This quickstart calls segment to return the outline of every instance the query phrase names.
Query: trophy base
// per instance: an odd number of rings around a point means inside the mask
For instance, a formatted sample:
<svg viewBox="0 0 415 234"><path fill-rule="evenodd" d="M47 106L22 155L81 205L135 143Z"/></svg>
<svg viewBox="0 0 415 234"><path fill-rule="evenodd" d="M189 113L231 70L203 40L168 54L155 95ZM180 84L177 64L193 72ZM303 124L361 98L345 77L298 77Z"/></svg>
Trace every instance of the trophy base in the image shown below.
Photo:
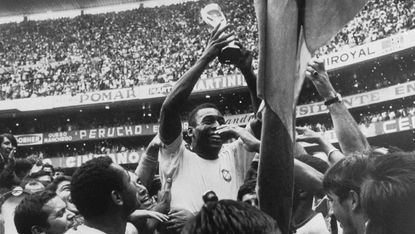
<svg viewBox="0 0 415 234"><path fill-rule="evenodd" d="M242 55L241 51L239 47L235 45L230 45L223 48L218 58L220 63L227 64L236 64L241 57Z"/></svg>

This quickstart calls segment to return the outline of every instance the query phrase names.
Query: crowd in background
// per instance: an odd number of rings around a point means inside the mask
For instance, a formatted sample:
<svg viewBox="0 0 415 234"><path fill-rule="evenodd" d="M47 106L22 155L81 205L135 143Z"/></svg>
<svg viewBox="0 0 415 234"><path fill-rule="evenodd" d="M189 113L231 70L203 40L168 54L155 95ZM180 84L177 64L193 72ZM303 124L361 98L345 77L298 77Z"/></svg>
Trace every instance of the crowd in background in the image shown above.
<svg viewBox="0 0 415 234"><path fill-rule="evenodd" d="M332 75L333 85L322 60L314 57L306 64L306 86L319 92L300 96L310 102L325 100L327 115L311 116L304 128L298 120L292 133L279 119L290 122L292 116L273 117L268 108L260 107L261 100L257 97L256 76L257 62L252 63L252 53L242 48L239 60L234 62L235 66L222 66L216 62L222 48L232 41L223 29L216 28L210 36L199 20L199 9L206 1L149 9L138 9L117 14L112 13L52 21L28 22L3 26L7 35L2 48L3 95L6 99L48 95L71 94L93 90L129 87L135 85L174 81L181 76L180 85L174 86L161 105L143 103L139 107L106 105L104 109L69 110L60 116L55 112L37 116L20 117L21 124L13 117L0 124L1 131L21 127L30 133L40 131L31 125L60 132L128 124L159 123L156 136L119 136L105 140L71 141L22 147L22 143L10 133L0 134L0 234L31 234L35 233L64 234L114 233L125 234L152 233L245 233L394 234L412 234L415 229L414 214L415 153L392 147L384 148L370 144L361 127L367 124L415 115L411 97L388 102L388 106L363 107L352 114L337 92L345 96L413 80L414 74L410 63L404 62L395 68L389 68L376 61L370 73L358 77L359 69ZM356 45L411 29L413 25L413 1L373 0L341 34L347 34L333 40L340 47L344 44ZM241 71L250 93L233 93L229 99L220 95L190 98L197 80L234 72L235 67ZM246 32L256 33L252 1L224 2L224 8L237 33L246 33L237 36L249 46L257 44L256 38ZM57 169L42 158L87 155L75 159L77 168ZM134 171L127 163L111 158L111 153L143 151ZM246 113L256 112L245 127L226 123L224 115ZM321 132L332 129L338 141L337 147ZM330 46L322 49L325 54L340 48ZM305 148L299 142L311 143L317 149ZM348 83L356 89L352 92L343 83ZM183 120L189 121L186 130L182 128ZM8 85L18 80L18 84L13 89ZM279 93L278 105L285 102ZM402 139L401 145L415 140ZM38 138L28 135L29 143ZM88 157L93 154L103 154L103 157ZM348 81L340 78L345 75L350 76ZM314 152L323 152L317 158ZM374 81L367 77L378 76Z"/></svg>
<svg viewBox="0 0 415 234"><path fill-rule="evenodd" d="M44 145L36 147L35 146L22 148L19 156L24 158L26 157L43 158L58 158L74 156L85 155L104 155L116 153L131 152L144 152L145 146L143 139L139 141L142 145L139 144L135 141L131 142L124 140L125 141L119 140L104 140L91 143L77 143L63 146L64 150L63 151L61 147L57 147L52 145Z"/></svg>
<svg viewBox="0 0 415 234"><path fill-rule="evenodd" d="M200 17L200 10L208 1L207 0L153 8L143 8L117 13L78 16L74 18L5 24L0 26L0 100L78 93L99 90L123 88L146 84L163 83L177 80L194 62L201 53L206 43L205 37L209 34L209 29ZM398 33L413 29L415 25L415 8L412 0L374 0L369 2L353 21L341 30L328 45L320 50L324 54L339 50L347 46L354 46L380 39ZM258 40L254 10L252 0L218 2L230 23L234 25L239 40L244 42L246 48L254 51L254 57L257 57L256 45ZM236 73L235 67L223 65L215 61L204 73L202 77L213 77ZM255 60L254 69L258 68Z"/></svg>

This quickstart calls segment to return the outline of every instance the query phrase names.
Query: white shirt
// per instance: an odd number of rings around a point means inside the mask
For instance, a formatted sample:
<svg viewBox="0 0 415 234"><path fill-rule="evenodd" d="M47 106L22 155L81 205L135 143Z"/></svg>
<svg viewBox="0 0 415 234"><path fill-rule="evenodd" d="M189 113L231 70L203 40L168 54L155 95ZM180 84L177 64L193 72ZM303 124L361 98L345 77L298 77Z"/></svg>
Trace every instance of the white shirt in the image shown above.
<svg viewBox="0 0 415 234"><path fill-rule="evenodd" d="M64 234L105 234L105 233L97 229L89 227L85 225L80 225L75 229L70 229Z"/></svg>
<svg viewBox="0 0 415 234"><path fill-rule="evenodd" d="M305 224L296 230L295 234L330 234L330 233L326 225L325 219L321 213L318 213L310 220Z"/></svg>
<svg viewBox="0 0 415 234"><path fill-rule="evenodd" d="M164 146L160 149L159 160L159 166L162 185L164 185L167 178L172 177L172 185L171 192L172 196L171 205L172 208L184 208L195 214L200 210L203 205L203 201L202 197L204 193L210 190L214 191L219 199L231 199L236 200L239 187L242 185L245 175L255 154L246 151L241 140L235 141L229 144L223 144L216 160L207 160L202 158L195 153L186 148L181 134L169 145Z"/></svg>
<svg viewBox="0 0 415 234"><path fill-rule="evenodd" d="M98 229L92 228L82 224L77 227L76 230L74 229L73 228L68 230L65 234L106 234ZM128 222L127 221L125 234L138 234L138 232L134 225Z"/></svg>

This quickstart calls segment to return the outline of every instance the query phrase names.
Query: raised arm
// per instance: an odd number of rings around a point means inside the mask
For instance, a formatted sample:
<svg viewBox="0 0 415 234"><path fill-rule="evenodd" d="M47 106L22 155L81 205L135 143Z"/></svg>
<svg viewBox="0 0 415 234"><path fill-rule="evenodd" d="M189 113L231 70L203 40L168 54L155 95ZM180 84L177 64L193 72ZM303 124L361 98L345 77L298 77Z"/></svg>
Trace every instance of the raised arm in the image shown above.
<svg viewBox="0 0 415 234"><path fill-rule="evenodd" d="M296 127L296 131L301 135L297 135L296 140L298 141L297 144L301 141L309 143L314 143L319 145L321 150L327 155L330 166L334 165L335 163L344 157L343 153L342 153L335 147L329 142L329 140L322 135L317 133L310 129L303 127Z"/></svg>
<svg viewBox="0 0 415 234"><path fill-rule="evenodd" d="M135 171L135 173L138 177L143 185L146 187L148 187L150 183L153 179L157 171L158 159L158 152L161 145L161 142L157 134L152 140L147 147L145 152L142 157L142 158Z"/></svg>
<svg viewBox="0 0 415 234"><path fill-rule="evenodd" d="M223 47L233 40L232 34L221 35L229 26L219 29L219 24L212 32L207 47L200 58L196 62L179 80L175 85L172 90L167 96L161 108L160 121L160 128L159 132L162 143L169 144L173 142L181 133L180 111L183 104L188 98L206 66L217 57Z"/></svg>
<svg viewBox="0 0 415 234"><path fill-rule="evenodd" d="M294 158L294 177L295 183L298 183L303 189L311 192L317 194L323 193L322 188L323 174L318 171L310 166ZM245 129L235 125L222 125L217 128L216 133L219 134L227 133L231 133L240 138L246 150L250 152L255 152L259 153L260 141L256 138L248 131Z"/></svg>
<svg viewBox="0 0 415 234"><path fill-rule="evenodd" d="M294 183L306 191L308 191L314 194L318 194L319 195L323 194L323 179L324 175L317 170L310 166L305 163L301 162L300 160L294 159ZM312 156L310 155L310 157L314 157Z"/></svg>
<svg viewBox="0 0 415 234"><path fill-rule="evenodd" d="M370 146L366 138L361 131L356 122L342 101L334 101L333 103L326 105L329 111L334 125L334 130L339 141L340 146L344 154L348 155L354 153L364 153L370 150ZM311 79L320 95L324 98L325 101L334 100L338 95L330 83L328 73L326 72L323 60L319 59L312 59L308 64L306 71L306 77Z"/></svg>
<svg viewBox="0 0 415 234"><path fill-rule="evenodd" d="M258 111L259 106L261 101L257 94L257 78L254 72L252 65L253 56L251 51L246 50L240 42L236 42L234 43L240 47L242 52L242 56L239 60L235 65L235 66L239 68L239 69L243 75L246 82L249 90L252 103L254 107L255 112Z"/></svg>

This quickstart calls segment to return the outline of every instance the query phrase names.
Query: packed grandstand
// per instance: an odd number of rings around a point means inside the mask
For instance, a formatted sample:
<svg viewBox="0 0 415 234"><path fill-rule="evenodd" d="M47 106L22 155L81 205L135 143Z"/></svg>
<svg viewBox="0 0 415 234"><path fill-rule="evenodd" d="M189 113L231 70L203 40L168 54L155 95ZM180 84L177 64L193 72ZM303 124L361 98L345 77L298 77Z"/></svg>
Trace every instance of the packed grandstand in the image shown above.
<svg viewBox="0 0 415 234"><path fill-rule="evenodd" d="M21 156L40 157L58 167L68 168L77 166L96 155L111 154L122 164L137 164L144 148L157 132L161 103L174 84L202 53L210 31L200 18L200 9L210 1L202 0L152 8L140 8L116 13L112 12L93 15L84 14L77 17L3 24L0 28L0 130L17 135ZM317 55L324 58L333 86L343 97L346 104L364 132L376 145L383 146L382 136L402 133L408 140L400 142L399 147L414 151L412 134L415 127L415 59L413 55L415 47L415 8L413 0L373 0L326 45L319 50ZM250 104L249 94L242 76L234 66L215 62L205 71L185 109L189 111L199 103L207 100L216 104L225 115L228 123L245 125L252 116L253 108ZM238 38L246 48L254 52L254 69L257 69L257 45L258 41L254 8L251 0L235 0L231 1L217 1L236 31ZM311 82L305 81L297 108L297 125L306 126L327 135L334 143L333 126L321 99Z"/></svg>

